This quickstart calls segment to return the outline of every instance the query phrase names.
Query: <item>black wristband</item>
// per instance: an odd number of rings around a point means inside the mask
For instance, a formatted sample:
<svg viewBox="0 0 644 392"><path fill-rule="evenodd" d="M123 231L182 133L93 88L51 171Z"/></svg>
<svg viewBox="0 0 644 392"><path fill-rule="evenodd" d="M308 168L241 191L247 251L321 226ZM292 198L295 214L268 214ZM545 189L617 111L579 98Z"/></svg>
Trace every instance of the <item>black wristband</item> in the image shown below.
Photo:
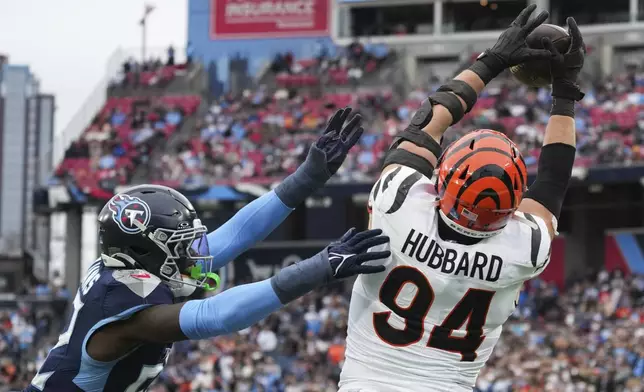
<svg viewBox="0 0 644 392"><path fill-rule="evenodd" d="M477 74L482 80L486 85L494 78L499 75L500 71L494 71L489 67L481 60L477 60L476 62L469 67L469 70Z"/></svg>
<svg viewBox="0 0 644 392"><path fill-rule="evenodd" d="M551 110L551 115L557 115L566 116L570 117L574 119L575 117L575 101L571 99L563 98L553 97L553 102Z"/></svg>
<svg viewBox="0 0 644 392"><path fill-rule="evenodd" d="M583 99L585 95L577 84L566 79L558 78L553 81L552 86L552 96L558 98L563 98L575 101L579 101Z"/></svg>

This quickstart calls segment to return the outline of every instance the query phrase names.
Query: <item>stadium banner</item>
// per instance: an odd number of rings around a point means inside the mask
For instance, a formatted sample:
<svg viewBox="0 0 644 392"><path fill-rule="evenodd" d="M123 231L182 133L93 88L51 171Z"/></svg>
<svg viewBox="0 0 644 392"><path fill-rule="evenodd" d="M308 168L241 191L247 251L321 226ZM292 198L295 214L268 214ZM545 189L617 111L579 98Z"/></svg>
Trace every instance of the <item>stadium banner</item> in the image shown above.
<svg viewBox="0 0 644 392"><path fill-rule="evenodd" d="M210 36L211 40L222 39L259 39L268 38L326 36L330 34L331 10L330 0L210 0Z"/></svg>
<svg viewBox="0 0 644 392"><path fill-rule="evenodd" d="M566 240L564 236L558 236L552 241L551 248L550 262L543 272L538 276L542 280L556 284L562 290L565 286L566 279L565 264L565 252Z"/></svg>
<svg viewBox="0 0 644 392"><path fill-rule="evenodd" d="M605 237L604 252L605 267L608 271L619 270L625 273L644 274L644 228L629 230L620 230L606 233Z"/></svg>

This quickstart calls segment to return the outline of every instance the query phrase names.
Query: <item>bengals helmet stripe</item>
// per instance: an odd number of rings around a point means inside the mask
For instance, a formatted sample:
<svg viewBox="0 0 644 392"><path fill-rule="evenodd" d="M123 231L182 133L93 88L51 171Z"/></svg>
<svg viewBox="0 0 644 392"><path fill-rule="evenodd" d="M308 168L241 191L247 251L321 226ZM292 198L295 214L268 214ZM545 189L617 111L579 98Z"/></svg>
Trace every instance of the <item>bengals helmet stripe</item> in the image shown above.
<svg viewBox="0 0 644 392"><path fill-rule="evenodd" d="M444 157L448 159L449 155L450 155L469 147L471 152L473 147L472 143L482 140L486 138L495 138L503 141L508 143L508 139L503 134L498 135L494 133L480 135L477 137L476 133L471 133L464 136L455 142L453 143L453 147L450 146L449 150L450 150L449 154Z"/></svg>
<svg viewBox="0 0 644 392"><path fill-rule="evenodd" d="M470 152L462 158L455 164L450 172L443 182L444 182L443 187L449 182L456 171L456 167L457 168L466 163L469 158L478 153L486 151L497 152L506 156L511 159L514 166L516 170L519 174L518 176L519 184L516 183L516 178L513 186L512 179L510 181L509 189L512 189L518 185L522 189L526 183L526 179L523 174L519 164L513 160L514 157L505 151L497 148L489 147L485 147ZM518 154L521 158L520 160L521 166L526 167L520 154Z"/></svg>
<svg viewBox="0 0 644 392"><path fill-rule="evenodd" d="M515 195L513 191L513 187L512 180L507 172L502 167L492 164L490 164L479 168L467 178L456 196L458 201L462 197L464 192L475 182L480 180L482 181L487 178L500 179L506 187L507 192L510 196L511 200L511 205L515 205ZM496 204L496 209L501 209L501 204L499 194L494 188L490 186L479 193L473 203L474 205L478 205L485 197L491 197L498 202Z"/></svg>
<svg viewBox="0 0 644 392"><path fill-rule="evenodd" d="M516 145L503 134L489 130L479 130L466 135L447 148L437 163L435 185L439 200L440 215L446 219L449 226L463 234L479 238L489 237L502 229L506 224L520 204L527 186L527 171L525 163Z"/></svg>

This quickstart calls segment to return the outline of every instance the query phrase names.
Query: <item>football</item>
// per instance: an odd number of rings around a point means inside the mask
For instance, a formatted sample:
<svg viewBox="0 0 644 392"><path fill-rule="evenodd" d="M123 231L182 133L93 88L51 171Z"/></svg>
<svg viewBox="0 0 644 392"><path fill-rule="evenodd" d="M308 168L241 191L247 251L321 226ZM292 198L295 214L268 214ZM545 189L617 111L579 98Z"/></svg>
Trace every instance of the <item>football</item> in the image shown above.
<svg viewBox="0 0 644 392"><path fill-rule="evenodd" d="M537 60L517 65L510 68L511 72L517 80L531 87L544 87L551 84L551 77L550 68L547 60ZM565 29L559 26L550 24L542 24L529 34L526 40L528 47L535 49L544 49L541 38L546 37L550 38L557 50L563 53L567 51L571 43L571 37Z"/></svg>

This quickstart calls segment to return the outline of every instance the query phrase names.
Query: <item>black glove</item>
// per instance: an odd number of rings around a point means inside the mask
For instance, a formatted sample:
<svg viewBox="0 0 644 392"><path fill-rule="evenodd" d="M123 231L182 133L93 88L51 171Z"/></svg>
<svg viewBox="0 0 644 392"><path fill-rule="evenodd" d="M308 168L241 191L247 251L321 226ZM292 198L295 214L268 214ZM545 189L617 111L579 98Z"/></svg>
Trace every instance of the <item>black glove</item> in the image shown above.
<svg viewBox="0 0 644 392"><path fill-rule="evenodd" d="M349 151L359 140L364 130L360 125L362 120L361 115L355 115L345 126L344 123L353 109L345 108L337 111L328 123L324 133L310 149L305 162L298 167L297 171L286 178L275 190L281 201L290 208L294 208L320 188L335 174L344 161Z"/></svg>
<svg viewBox="0 0 644 392"><path fill-rule="evenodd" d="M323 135L318 140L312 148L319 149L325 154L326 160L326 167L330 177L338 171L349 151L357 142L360 138L364 130L360 125L363 118L359 114L354 116L349 123L344 126L346 120L352 111L350 107L338 110L329 121Z"/></svg>
<svg viewBox="0 0 644 392"><path fill-rule="evenodd" d="M477 61L485 65L488 70L481 73L481 67L476 65L471 69L475 72L487 83L507 68L528 61L539 59L547 59L551 57L551 53L547 50L539 49L530 49L526 43L526 37L536 28L544 22L549 16L548 11L543 11L535 18L529 22L530 16L536 8L534 4L525 8L511 24L509 28L502 33L493 47L480 55Z"/></svg>
<svg viewBox="0 0 644 392"><path fill-rule="evenodd" d="M545 48L549 50L551 54L550 64L552 77L552 96L558 98L563 98L575 101L580 101L584 96L576 82L584 63L586 49L583 38L574 18L570 17L567 19L568 29L571 39L571 44L566 53L560 53L555 47L549 38L543 38L542 42Z"/></svg>
<svg viewBox="0 0 644 392"><path fill-rule="evenodd" d="M392 252L388 251L367 252L369 248L387 243L389 242L389 237L381 235L382 229L367 230L356 234L356 229L352 228L347 232L336 242L331 243L327 248L329 262L335 279L341 279L360 274L371 274L381 272L387 269L382 265L362 265L366 262L375 260L388 258Z"/></svg>

